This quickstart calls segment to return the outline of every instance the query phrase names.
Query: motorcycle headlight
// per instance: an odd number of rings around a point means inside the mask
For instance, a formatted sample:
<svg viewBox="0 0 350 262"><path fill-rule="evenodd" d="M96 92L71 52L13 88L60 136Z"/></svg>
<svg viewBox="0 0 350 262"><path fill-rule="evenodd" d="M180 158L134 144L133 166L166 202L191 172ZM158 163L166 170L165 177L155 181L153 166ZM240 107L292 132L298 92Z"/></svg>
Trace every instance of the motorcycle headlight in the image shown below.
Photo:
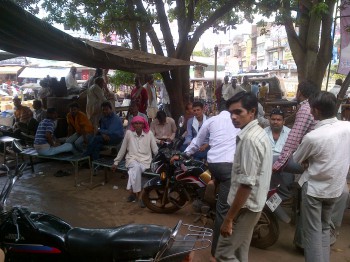
<svg viewBox="0 0 350 262"><path fill-rule="evenodd" d="M156 172L160 165L160 162L158 161L156 162L152 162L151 165L151 169L153 173L157 173Z"/></svg>

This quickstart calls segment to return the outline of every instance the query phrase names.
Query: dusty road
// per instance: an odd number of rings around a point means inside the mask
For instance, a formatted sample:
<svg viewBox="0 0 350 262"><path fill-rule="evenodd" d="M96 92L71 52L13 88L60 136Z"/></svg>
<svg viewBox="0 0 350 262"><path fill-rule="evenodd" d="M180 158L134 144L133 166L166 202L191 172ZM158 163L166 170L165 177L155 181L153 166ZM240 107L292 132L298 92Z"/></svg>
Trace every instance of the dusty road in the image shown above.
<svg viewBox="0 0 350 262"><path fill-rule="evenodd" d="M191 205L173 214L159 214L153 213L147 209L140 209L136 203L127 203L126 198L128 194L125 189L126 183L126 179L121 179L119 174L113 174L109 183L91 190L84 187L74 187L74 176L62 177L54 177L53 174L59 169L71 169L70 165L57 162L50 162L48 163L40 164L36 166L36 172L43 171L45 175L31 174L28 169L24 175L17 183L8 201L8 206L13 205L21 205L26 207L33 211L42 211L56 215L63 219L74 226L93 228L96 227L111 227L129 223L150 223L170 226L174 226L178 220L182 219L185 223L193 223L195 216L192 212ZM266 262L271 261L292 262L304 261L303 255L294 248L292 244L294 230L294 226L280 223L280 237L277 243L266 250L261 250L254 248L250 248L250 261ZM337 242L332 248L331 261L339 261L350 262L350 209L348 209L345 215L341 234ZM195 261L208 261L210 253L209 249L195 253ZM102 171L94 179L94 183L102 180ZM88 170L82 170L82 177L88 177ZM5 181L5 177L0 177L0 187ZM113 189L113 186L118 186L118 189Z"/></svg>

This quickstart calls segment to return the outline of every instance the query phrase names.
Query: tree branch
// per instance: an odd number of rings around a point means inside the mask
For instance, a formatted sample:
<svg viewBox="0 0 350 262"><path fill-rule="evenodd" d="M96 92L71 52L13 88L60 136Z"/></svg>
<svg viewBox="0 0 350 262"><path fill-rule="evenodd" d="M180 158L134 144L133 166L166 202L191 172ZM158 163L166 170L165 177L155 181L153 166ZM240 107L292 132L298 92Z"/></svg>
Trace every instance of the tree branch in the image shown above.
<svg viewBox="0 0 350 262"><path fill-rule="evenodd" d="M322 17L322 26L320 43L320 47L319 52L317 58L317 62L320 62L328 64L331 61L333 43L332 34L333 26L332 28L333 20L333 15L335 6L335 2L333 1L326 1L329 7L329 12Z"/></svg>
<svg viewBox="0 0 350 262"><path fill-rule="evenodd" d="M176 10L178 27L178 31L179 39L182 39L185 34L187 34L188 31L186 29L186 21L187 17L186 16L186 12L185 1L181 0L176 0ZM189 0L191 1L193 0Z"/></svg>
<svg viewBox="0 0 350 262"><path fill-rule="evenodd" d="M132 48L136 50L140 50L140 47L138 39L137 24L136 20L132 19L133 20L129 20L130 35L132 44ZM127 11L128 9L129 16L133 16L134 12L134 9L132 1L126 1Z"/></svg>
<svg viewBox="0 0 350 262"><path fill-rule="evenodd" d="M165 56L160 42L158 38L150 21L148 20L143 22L145 23L145 29L147 32L148 36L149 36L153 46L154 46L156 53L156 54ZM141 0L134 0L137 7L138 12L139 12L146 18L148 15L145 9Z"/></svg>
<svg viewBox="0 0 350 262"><path fill-rule="evenodd" d="M196 44L198 43L199 39L202 35L209 27L213 25L214 22L233 9L237 4L241 2L240 0L230 0L232 1L228 1L223 5L214 11L212 15L205 21L200 25L197 27L193 34L193 36L191 40L189 40L189 49L193 50ZM177 48L177 52L181 52L181 49Z"/></svg>
<svg viewBox="0 0 350 262"><path fill-rule="evenodd" d="M173 38L170 27L168 21L165 11L164 4L162 0L155 0L155 3L157 11L160 24L160 28L162 32L167 51L169 57L171 57L174 55L175 51L174 43Z"/></svg>

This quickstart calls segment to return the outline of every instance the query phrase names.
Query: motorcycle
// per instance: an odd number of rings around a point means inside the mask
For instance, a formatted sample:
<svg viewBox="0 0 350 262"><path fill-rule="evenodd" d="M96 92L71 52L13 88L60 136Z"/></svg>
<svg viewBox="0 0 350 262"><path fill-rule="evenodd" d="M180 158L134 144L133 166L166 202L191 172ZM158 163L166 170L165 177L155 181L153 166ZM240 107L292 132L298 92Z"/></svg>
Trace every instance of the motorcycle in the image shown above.
<svg viewBox="0 0 350 262"><path fill-rule="evenodd" d="M146 207L155 212L160 213L172 213L177 211L184 207L187 203L191 202L196 213L200 215L205 219L197 218L196 221L200 220L205 221L209 219L214 220L215 216L215 200L210 202L211 197L206 194L206 189L208 184L211 179L211 175L207 167L203 162L191 159L175 161L173 165L169 164L172 154L162 155L161 165L156 165L158 162L154 162L154 169L160 171L160 176L153 178L146 183L143 189L142 199ZM283 208L280 206L281 200L277 193L277 187L268 191L268 199L258 222L254 228L251 245L258 248L264 249L272 245L278 240L279 232L278 218L286 223L290 223L290 218Z"/></svg>
<svg viewBox="0 0 350 262"><path fill-rule="evenodd" d="M210 238L212 234L212 229L185 224L180 220L174 228L164 226L144 224L130 224L112 228L89 229L85 228L75 228L56 216L42 212L33 212L23 207L13 207L6 211L6 201L15 183L22 175L26 165L24 164L11 171L5 164L0 168L8 173L8 179L0 195L1 206L0 221L0 246L5 252L7 261L153 261L182 261L191 251L207 248L211 245ZM184 236L180 236L180 231L187 231Z"/></svg>

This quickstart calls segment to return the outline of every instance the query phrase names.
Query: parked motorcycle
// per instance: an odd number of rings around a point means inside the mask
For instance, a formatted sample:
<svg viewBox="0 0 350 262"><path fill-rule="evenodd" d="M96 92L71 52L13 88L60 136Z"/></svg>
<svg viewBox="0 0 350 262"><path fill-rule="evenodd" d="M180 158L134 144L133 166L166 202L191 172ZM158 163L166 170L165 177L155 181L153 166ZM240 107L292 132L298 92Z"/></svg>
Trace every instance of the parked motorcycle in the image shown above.
<svg viewBox="0 0 350 262"><path fill-rule="evenodd" d="M6 211L6 201L16 181L22 176L25 165L18 166L14 171L10 171L8 167L3 165L2 169L8 173L8 179L0 195L1 204L0 223L0 247L6 252L6 261L154 261L182 261L191 251L210 247L212 230L207 228L184 224L180 220L174 228L169 228L165 226L142 224L130 224L112 228L95 229L75 228L56 216L41 212L34 212L22 207L14 207ZM187 232L184 236L180 236L179 230Z"/></svg>
<svg viewBox="0 0 350 262"><path fill-rule="evenodd" d="M205 194L208 183L211 179L211 175L207 167L203 162L191 159L175 161L173 165L169 164L174 152L168 152L168 154L162 156L161 165L157 165L155 161L153 168L160 172L160 176L153 178L146 183L143 190L142 199L146 207L155 212L160 213L173 213L184 207L187 203L192 202L193 207L196 212L201 214L207 220L208 218L214 220L215 216L215 203L208 201L209 197ZM281 200L277 193L277 188L269 190L268 199L257 224L254 229L251 245L255 247L263 249L273 245L278 240L279 232L278 218L287 223L290 223L290 218L280 205Z"/></svg>

